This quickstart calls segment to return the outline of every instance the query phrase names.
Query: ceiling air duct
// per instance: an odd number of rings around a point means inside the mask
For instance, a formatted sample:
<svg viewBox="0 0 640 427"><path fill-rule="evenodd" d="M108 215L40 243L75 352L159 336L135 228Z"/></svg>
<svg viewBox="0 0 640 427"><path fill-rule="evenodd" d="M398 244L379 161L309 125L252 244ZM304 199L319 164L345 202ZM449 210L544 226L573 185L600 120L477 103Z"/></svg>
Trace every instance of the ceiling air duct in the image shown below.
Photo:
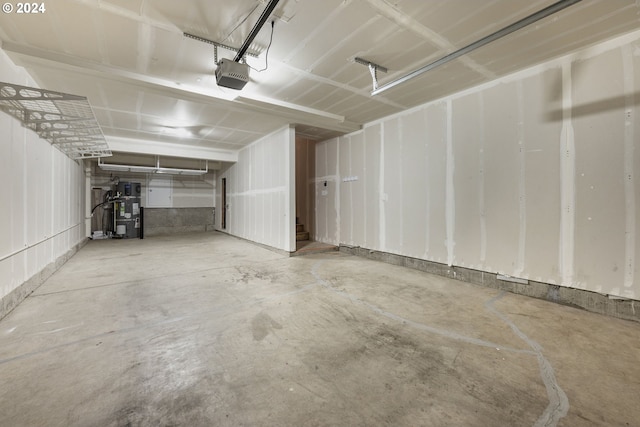
<svg viewBox="0 0 640 427"><path fill-rule="evenodd" d="M280 0L271 0L263 12L258 21L237 53L233 61L227 59L223 59L219 62L215 73L217 84L220 86L238 90L242 89L249 80L249 66L245 63L240 62L251 44L277 5Z"/></svg>

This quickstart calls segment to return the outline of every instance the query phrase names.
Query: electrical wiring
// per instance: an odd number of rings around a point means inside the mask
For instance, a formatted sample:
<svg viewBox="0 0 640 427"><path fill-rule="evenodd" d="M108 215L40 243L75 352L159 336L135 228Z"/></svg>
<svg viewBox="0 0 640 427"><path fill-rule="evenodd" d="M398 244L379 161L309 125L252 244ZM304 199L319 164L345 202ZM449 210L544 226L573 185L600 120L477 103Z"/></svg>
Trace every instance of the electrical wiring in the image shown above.
<svg viewBox="0 0 640 427"><path fill-rule="evenodd" d="M108 204L117 202L122 200L124 199L118 198L110 200L101 203L95 206L94 207L91 212L91 215L94 215L93 214L97 208L108 205Z"/></svg>
<svg viewBox="0 0 640 427"><path fill-rule="evenodd" d="M222 41L223 44L239 27L245 23L248 19L256 10L260 5L260 2L253 7L253 8L241 21L241 22L236 25Z"/></svg>
<svg viewBox="0 0 640 427"><path fill-rule="evenodd" d="M251 69L257 72L262 72L267 70L268 68L268 59L269 51L273 41L274 28L275 22L273 19L271 22L271 31L270 40L266 50L265 59L265 68L264 68L260 70L254 68L249 65Z"/></svg>

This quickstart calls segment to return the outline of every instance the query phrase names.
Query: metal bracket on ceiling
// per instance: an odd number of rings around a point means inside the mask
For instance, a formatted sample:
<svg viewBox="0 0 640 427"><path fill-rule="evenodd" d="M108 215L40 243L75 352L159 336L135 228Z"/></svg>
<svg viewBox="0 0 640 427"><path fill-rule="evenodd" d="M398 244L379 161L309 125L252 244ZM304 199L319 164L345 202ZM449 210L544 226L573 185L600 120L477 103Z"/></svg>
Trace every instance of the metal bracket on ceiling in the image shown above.
<svg viewBox="0 0 640 427"><path fill-rule="evenodd" d="M374 88L372 95L377 95L400 84L412 79L422 74L456 59L473 51L530 25L546 17L561 11L583 0L559 0L557 2L497 31L486 36L474 42L416 70L393 81L388 83L377 89Z"/></svg>
<svg viewBox="0 0 640 427"><path fill-rule="evenodd" d="M385 73L389 72L387 68L380 65L364 59L357 57L353 59L357 63L367 66L371 74L373 82L373 90L376 90L378 87L377 74L377 70Z"/></svg>
<svg viewBox="0 0 640 427"><path fill-rule="evenodd" d="M217 66L218 64L218 48L223 48L232 52L237 53L239 49L220 43L198 36L188 33L184 32L183 35L188 38L212 45L214 46L214 61ZM243 58L247 55L255 58L259 57L257 53L247 51L244 53Z"/></svg>
<svg viewBox="0 0 640 427"><path fill-rule="evenodd" d="M49 142L72 159L92 158L107 156L111 156L111 152L86 97L79 96L8 83L0 82L0 109L20 121L26 127L30 129Z"/></svg>

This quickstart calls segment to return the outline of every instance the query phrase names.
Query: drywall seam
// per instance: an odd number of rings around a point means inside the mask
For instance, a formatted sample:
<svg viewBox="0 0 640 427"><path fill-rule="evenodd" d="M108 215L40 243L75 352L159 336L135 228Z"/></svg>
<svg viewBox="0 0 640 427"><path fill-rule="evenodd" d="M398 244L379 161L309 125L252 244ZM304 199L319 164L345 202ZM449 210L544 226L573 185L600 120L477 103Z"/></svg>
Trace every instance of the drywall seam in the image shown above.
<svg viewBox="0 0 640 427"><path fill-rule="evenodd" d="M288 137L286 140L287 147L286 148L285 160L288 167L288 172L286 175L286 183L288 187L285 193L285 214L288 220L285 224L288 224L285 230L285 249L291 252L296 251L296 174L295 151L295 127L290 125L288 131Z"/></svg>
<svg viewBox="0 0 640 427"><path fill-rule="evenodd" d="M0 262L19 254L27 250L35 247L62 234L75 228L84 225L83 222L81 222L74 225L68 227L50 236L45 237L37 242L32 244L28 244L23 248L17 250L1 257L0 258Z"/></svg>
<svg viewBox="0 0 640 427"><path fill-rule="evenodd" d="M254 177L256 170L254 173L254 163L258 155L254 152L259 149L260 145L258 145L249 150L249 162L248 167L249 171L248 177L249 187L254 189ZM253 229L251 234L255 236L257 241L257 234L259 229L258 225L258 221L259 215L257 215L258 210L257 205L257 200L254 200L252 204L253 204ZM264 149L262 154L264 157ZM286 177L284 182L287 182Z"/></svg>
<svg viewBox="0 0 640 427"><path fill-rule="evenodd" d="M362 163L363 167L362 174L362 185L363 207L363 231L362 238L363 242L368 243L367 234L367 219L368 215L367 202L367 155L366 133L362 131L362 145L361 143L362 151Z"/></svg>
<svg viewBox="0 0 640 427"><path fill-rule="evenodd" d="M324 204L325 218L325 229L324 227L325 236L324 237L326 242L331 241L329 236L329 221L330 215L329 208L328 197ZM328 166L329 160L328 162L329 150L329 142L325 142L324 145L325 153L324 157L325 163L324 170L328 172L329 171ZM338 186L337 182L339 181L339 175L336 170L335 181L333 186L333 191L337 191Z"/></svg>
<svg viewBox="0 0 640 427"><path fill-rule="evenodd" d="M375 9L380 15L394 22L399 26L413 33L422 39L426 39L443 51L453 52L457 49L456 45L452 44L449 40L438 33L423 25L411 16L400 11L386 0L367 0L371 7ZM476 72L486 77L494 78L495 74L468 56L462 56L459 60L466 66Z"/></svg>
<svg viewBox="0 0 640 427"><path fill-rule="evenodd" d="M485 166L484 151L486 140L485 118L484 113L485 109L484 98L482 91L478 95L478 110L480 113L479 134L478 138L479 142L478 165L478 198L480 218L479 217L480 225L480 266L486 266L487 233L486 228L486 216L485 193Z"/></svg>
<svg viewBox="0 0 640 427"><path fill-rule="evenodd" d="M334 196L335 204L336 231L333 240L334 242L339 243L341 240L341 213L340 197L341 191L341 179L339 178L336 182L336 188ZM340 154L339 145L342 137L336 139L336 159L335 166L337 175L340 177Z"/></svg>
<svg viewBox="0 0 640 427"><path fill-rule="evenodd" d="M455 224L455 200L454 177L454 169L455 165L453 153L453 116L452 99L446 101L447 112L446 145L447 143L446 166L446 204L445 208L446 214L446 230L447 240L445 244L447 248L447 262L450 267L454 262L454 248L455 244L454 240Z"/></svg>
<svg viewBox="0 0 640 427"><path fill-rule="evenodd" d="M517 115L518 124L517 128L519 149L519 203L519 226L518 254L516 270L514 275L521 278L525 267L526 245L526 154L526 145L524 127L524 107L523 82L519 81L517 85L517 98L518 108Z"/></svg>
<svg viewBox="0 0 640 427"><path fill-rule="evenodd" d="M624 79L625 107L624 159L624 171L625 193L626 206L625 207L625 258L626 256L624 281L625 293L630 294L625 296L633 296L635 254L636 234L636 208L634 178L634 117L634 81L635 77L634 70L634 49L631 45L627 45L622 50L622 55Z"/></svg>
<svg viewBox="0 0 640 427"><path fill-rule="evenodd" d="M431 196L430 185L431 187L430 176L428 172L425 176L425 185L424 187L426 204L425 227L425 251L423 256L425 259L429 259L430 247L430 227L431 219L429 215L431 207L431 201L430 194ZM429 139L426 133L424 134L425 140L425 155L424 162L428 171L429 159ZM423 116L423 123L428 123L428 118L427 109L423 108L422 112Z"/></svg>
<svg viewBox="0 0 640 427"><path fill-rule="evenodd" d="M282 193L286 192L287 186L283 186L279 187L275 187L266 189L260 189L250 190L242 192L232 192L234 193L227 192L227 197L232 196L236 197L239 196L252 196L269 194Z"/></svg>
<svg viewBox="0 0 640 427"><path fill-rule="evenodd" d="M20 140L27 142L21 145L22 175L22 180L21 184L22 190L26 193L28 182L28 150L27 150L28 142L27 127L21 129L21 136ZM50 156L51 177L50 182L50 193L52 196L52 207L54 214L49 216L48 230L55 231L55 214L57 211L56 201L58 199L54 190L56 186L55 167L55 157L52 153ZM22 241L26 246L28 243L28 232L29 224L27 212L29 212L28 205L28 197L22 197L22 218L19 220L22 227ZM27 261L25 256L22 268L26 277L28 276ZM16 226L16 221L12 217L12 225ZM16 121L12 121L12 126L15 126Z"/></svg>
<svg viewBox="0 0 640 427"><path fill-rule="evenodd" d="M399 184L397 187L399 202L399 206L396 208L400 209L399 222L399 246L397 250L403 252L405 251L404 246L404 217L403 180L402 166L403 158L403 147L405 142L403 133L405 116L398 117L398 135L397 135L399 143L397 146L397 155L400 163L399 172Z"/></svg>
<svg viewBox="0 0 640 427"><path fill-rule="evenodd" d="M353 191L353 184L348 185L349 193L350 220L349 241L354 245L354 214ZM353 176L352 158L353 154L352 152L353 144L352 138L348 136L348 146L349 166L348 164L349 173L348 171L349 176Z"/></svg>
<svg viewBox="0 0 640 427"><path fill-rule="evenodd" d="M362 126L362 129L379 124L387 120L391 120L405 114L409 114L423 108L450 100L454 100L506 83L537 76L545 71L556 68L567 62L579 57L582 60L591 58L633 42L640 39L640 30L638 30L578 51L567 54L556 59L521 70L516 71L512 73L491 81L451 94L445 95L415 107L395 113L367 123Z"/></svg>
<svg viewBox="0 0 640 427"><path fill-rule="evenodd" d="M385 177L384 158L384 127L385 123L383 121L380 125L380 148L379 171L379 191L380 195L379 202L379 246L382 251L386 250L386 238L385 227L386 223L385 200L385 192L384 181Z"/></svg>
<svg viewBox="0 0 640 427"><path fill-rule="evenodd" d="M575 221L575 145L574 130L572 124L572 80L571 76L572 68L572 62L565 62L562 67L562 100L563 120L561 136L561 159L560 163L561 173L561 225L560 248L560 269L562 276L562 284L566 286L573 286L574 270Z"/></svg>
<svg viewBox="0 0 640 427"><path fill-rule="evenodd" d="M336 181L340 178L339 177L338 175L327 175L325 176L311 178L310 181L317 184L318 183L322 183L325 181Z"/></svg>

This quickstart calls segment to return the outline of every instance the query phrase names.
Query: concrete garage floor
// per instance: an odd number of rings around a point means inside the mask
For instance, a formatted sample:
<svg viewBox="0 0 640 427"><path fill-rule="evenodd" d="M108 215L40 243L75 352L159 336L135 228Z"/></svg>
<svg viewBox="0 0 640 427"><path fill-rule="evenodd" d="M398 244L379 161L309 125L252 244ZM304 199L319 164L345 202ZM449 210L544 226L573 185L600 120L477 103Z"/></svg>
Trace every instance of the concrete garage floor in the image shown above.
<svg viewBox="0 0 640 427"><path fill-rule="evenodd" d="M91 242L0 323L0 426L562 426L640 426L640 325L538 300L509 294L336 252L290 258L223 234L205 233L176 237L159 237L137 240Z"/></svg>

